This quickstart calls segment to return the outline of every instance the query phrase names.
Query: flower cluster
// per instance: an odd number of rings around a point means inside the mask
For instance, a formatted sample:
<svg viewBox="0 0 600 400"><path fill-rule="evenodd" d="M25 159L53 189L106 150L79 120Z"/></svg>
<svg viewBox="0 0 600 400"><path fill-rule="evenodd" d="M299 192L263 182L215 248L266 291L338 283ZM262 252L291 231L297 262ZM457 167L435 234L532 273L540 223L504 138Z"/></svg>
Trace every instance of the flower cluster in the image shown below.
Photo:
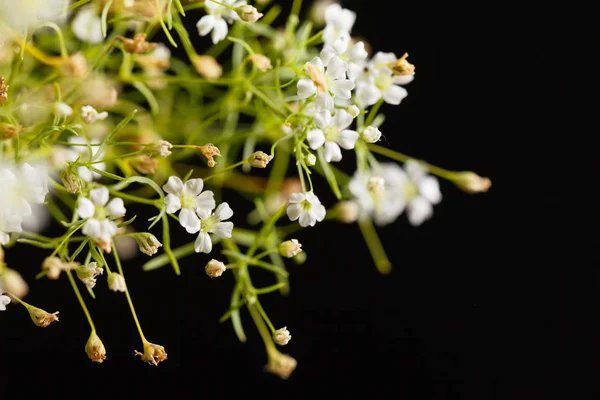
<svg viewBox="0 0 600 400"><path fill-rule="evenodd" d="M248 312L267 350L266 370L284 379L292 374L298 362L290 355L281 353L278 346L294 346L288 326L274 325L261 302L262 294L289 290L287 258L302 264L311 250L289 235L299 230L327 223L358 224L378 272L388 273L391 265L374 227L394 223L404 212L411 226L425 224L442 198L439 177L452 183L468 194L488 191L492 182L470 171L450 171L410 157L378 143L385 134L384 113L407 98L406 86L416 77L407 53L373 52L353 34L357 14L330 0L317 0L307 16L296 0L283 26L277 26L279 8L268 1L96 0L74 2L69 0L0 1L0 311L23 305L36 326L45 328L58 321L58 312L50 313L23 300L29 290L20 273L14 269L13 246L37 246L47 253L39 265L38 278L67 279L91 327L84 350L91 361L101 363L108 357L86 303L104 300L93 292L98 285L107 285L113 296L132 297L122 263L143 252L145 272L168 266L178 275L186 273L182 258L195 258L189 265L203 265L208 279L229 275L236 281L222 321L230 319L238 339L246 341L240 313ZM132 303L128 301L144 350L134 352L153 367L168 359L165 347L147 341ZM250 277L258 267L273 274L276 284L257 288ZM234 214L229 204L248 201L253 209L247 217ZM44 236L45 220L62 232L54 237ZM173 249L171 235L190 239ZM152 212L148 221L137 218L141 209ZM190 18L197 24L189 33L184 22ZM162 44L153 35L160 29L166 39ZM322 179L329 187L313 185L313 180ZM336 201L325 201L329 189Z"/></svg>

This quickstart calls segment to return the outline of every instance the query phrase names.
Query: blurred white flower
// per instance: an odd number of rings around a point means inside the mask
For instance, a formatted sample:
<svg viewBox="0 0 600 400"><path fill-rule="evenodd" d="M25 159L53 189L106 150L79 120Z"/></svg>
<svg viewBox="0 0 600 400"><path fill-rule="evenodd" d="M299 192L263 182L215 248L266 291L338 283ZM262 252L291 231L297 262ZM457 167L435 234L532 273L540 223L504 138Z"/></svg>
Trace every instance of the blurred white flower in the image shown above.
<svg viewBox="0 0 600 400"><path fill-rule="evenodd" d="M214 44L215 44L222 40L227 36L228 30L228 24L240 18L235 11L211 1L212 0L205 0L205 7L208 15L203 16L196 24L200 36L205 36L212 31L211 38ZM226 0L220 0L221 3L236 7L246 4L246 1Z"/></svg>
<svg viewBox="0 0 600 400"><path fill-rule="evenodd" d="M325 44L331 44L340 39L349 40L351 31L356 19L356 13L348 9L344 9L338 4L334 3L327 7L325 11L325 21L326 25L323 32L323 39Z"/></svg>
<svg viewBox="0 0 600 400"><path fill-rule="evenodd" d="M64 23L67 15L67 8L69 4L69 0L0 0L0 20L22 33L30 29L34 29L37 25L46 22L54 22L60 24Z"/></svg>
<svg viewBox="0 0 600 400"><path fill-rule="evenodd" d="M82 106L80 111L82 120L87 124L92 124L98 120L103 120L108 117L108 113L105 111L99 113L95 108L89 105L84 105L86 106Z"/></svg>
<svg viewBox="0 0 600 400"><path fill-rule="evenodd" d="M104 39L101 28L101 19L94 7L91 6L87 7L82 7L77 13L71 24L72 31L79 40L94 44L101 43Z"/></svg>

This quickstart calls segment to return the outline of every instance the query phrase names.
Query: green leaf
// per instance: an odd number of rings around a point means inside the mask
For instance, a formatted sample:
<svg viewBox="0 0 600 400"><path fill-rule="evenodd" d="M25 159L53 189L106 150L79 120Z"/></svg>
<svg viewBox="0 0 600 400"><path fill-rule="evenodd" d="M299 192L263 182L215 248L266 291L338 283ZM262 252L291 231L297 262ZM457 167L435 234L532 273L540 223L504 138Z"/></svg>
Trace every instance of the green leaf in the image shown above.
<svg viewBox="0 0 600 400"><path fill-rule="evenodd" d="M101 30L103 37L107 37L107 18L108 12L112 4L113 0L108 0L103 9L102 8L101 19Z"/></svg>

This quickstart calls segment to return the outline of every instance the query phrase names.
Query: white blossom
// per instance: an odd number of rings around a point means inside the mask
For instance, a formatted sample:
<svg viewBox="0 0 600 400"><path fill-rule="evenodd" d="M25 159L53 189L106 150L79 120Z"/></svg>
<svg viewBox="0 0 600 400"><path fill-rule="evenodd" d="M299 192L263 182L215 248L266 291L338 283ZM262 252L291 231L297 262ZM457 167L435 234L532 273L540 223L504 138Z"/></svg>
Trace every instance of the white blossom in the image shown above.
<svg viewBox="0 0 600 400"><path fill-rule="evenodd" d="M160 155L164 157L167 157L173 153L169 150L174 147L173 146L170 142L163 140L159 140L156 146L156 148Z"/></svg>
<svg viewBox="0 0 600 400"><path fill-rule="evenodd" d="M336 161L340 161L342 157L340 146L346 149L353 149L359 134L355 131L346 129L352 123L353 119L351 115L343 109L339 109L332 117L330 112L325 110L317 113L315 119L318 129L312 129L307 132L307 139L310 147L314 150L324 146L324 154L326 162Z"/></svg>
<svg viewBox="0 0 600 400"><path fill-rule="evenodd" d="M179 215L180 225L185 228L188 233L197 233L200 229L200 222L199 218L208 218L215 206L214 193L211 191L202 192L204 184L202 179L191 179L183 183L179 177L171 176L163 187L163 190L168 193L164 200L166 207L167 213L174 213L180 210Z"/></svg>
<svg viewBox="0 0 600 400"><path fill-rule="evenodd" d="M108 274L107 282L110 290L114 291L115 292L125 292L126 290L126 285L124 277L118 273L112 273Z"/></svg>
<svg viewBox="0 0 600 400"><path fill-rule="evenodd" d="M228 24L240 18L235 11L211 1L212 0L205 0L205 7L208 15L203 16L197 23L196 27L200 36L204 36L212 31L211 38L214 44L218 43L226 37L228 32ZM233 7L237 7L245 4L245 1L227 0L220 0L221 3L229 5Z"/></svg>
<svg viewBox="0 0 600 400"><path fill-rule="evenodd" d="M82 106L80 111L82 120L87 124L92 124L98 120L103 120L108 117L108 113L105 111L99 113L95 108L89 105L84 105L86 106Z"/></svg>
<svg viewBox="0 0 600 400"><path fill-rule="evenodd" d="M333 74L329 68L325 69L323 61L320 57L316 57L307 63L304 68L311 79L300 79L297 84L297 94L299 99L306 99L316 94L318 100L322 102L325 108L332 110L334 106L334 98L338 98L343 100L347 100L351 98L351 92L355 86L354 82L350 79L346 79L344 75L340 77Z"/></svg>
<svg viewBox="0 0 600 400"><path fill-rule="evenodd" d="M323 32L323 39L325 44L331 44L341 38L346 40L350 40L350 33L355 22L356 18L356 13L348 9L344 9L338 4L334 3L327 7L325 11L325 21L326 25Z"/></svg>
<svg viewBox="0 0 600 400"><path fill-rule="evenodd" d="M364 63L368 55L363 41L361 41L351 45L350 41L344 38L340 38L330 45L325 45L320 54L320 57L331 75L337 78L344 78L346 74L348 78L353 81L359 76L362 71Z"/></svg>
<svg viewBox="0 0 600 400"><path fill-rule="evenodd" d="M72 21L71 28L74 34L79 40L93 44L101 43L104 39L101 28L101 18L92 6L87 7L82 7Z"/></svg>
<svg viewBox="0 0 600 400"><path fill-rule="evenodd" d="M437 204L441 201L442 197L438 181L435 177L429 175L424 167L416 161L411 160L406 162L404 168L410 180L405 188L405 192L407 200L407 215L410 223L414 226L418 226L431 217L433 213L433 205Z"/></svg>
<svg viewBox="0 0 600 400"><path fill-rule="evenodd" d="M275 331L273 335L273 339L276 344L281 345L287 345L291 339L292 337L286 326Z"/></svg>
<svg viewBox="0 0 600 400"><path fill-rule="evenodd" d="M200 232L195 242L195 252L211 253L212 249L212 242L209 233L211 233L217 237L222 238L231 238L233 227L233 222L228 221L226 222L222 222L228 219L233 215L233 211L226 202L224 202L218 206L213 214L206 219L202 218L202 220Z"/></svg>
<svg viewBox="0 0 600 400"><path fill-rule="evenodd" d="M372 126L367 126L363 131L360 136L365 142L370 143L374 143L380 140L382 134L380 130L376 127Z"/></svg>
<svg viewBox="0 0 600 400"><path fill-rule="evenodd" d="M388 53L378 52L368 64L367 69L356 81L356 98L359 104L366 107L374 104L382 98L387 104L398 105L406 97L408 93L401 85L408 83L412 80L412 75L395 75L389 65L391 63L397 60L396 56L392 53Z"/></svg>
<svg viewBox="0 0 600 400"><path fill-rule="evenodd" d="M5 22L21 33L25 33L26 29L34 29L38 24L46 22L55 22L60 25L65 21L67 14L67 8L69 4L69 0L0 0L0 21Z"/></svg>
<svg viewBox="0 0 600 400"><path fill-rule="evenodd" d="M73 109L67 104L63 102L56 102L54 105L54 114L59 118L66 118L73 114Z"/></svg>
<svg viewBox="0 0 600 400"><path fill-rule="evenodd" d="M103 268L97 266L97 262L91 262L86 265L82 265L76 268L75 271L78 277L84 284L90 288L93 288L96 284L96 277L104 272Z"/></svg>
<svg viewBox="0 0 600 400"><path fill-rule="evenodd" d="M98 246L108 253L111 253L111 243L112 239L116 234L118 229L116 223L110 219L123 216L126 212L122 198L113 198L109 203L109 191L105 186L100 188L92 189L89 194L89 199L85 197L80 198L77 210L79 217L86 220L81 232L95 241Z"/></svg>
<svg viewBox="0 0 600 400"><path fill-rule="evenodd" d="M322 221L326 214L326 210L316 195L312 192L308 192L306 193L292 193L289 197L289 204L286 210L286 212L291 221L299 220L300 226L304 227L311 226L311 227L315 225L317 221Z"/></svg>

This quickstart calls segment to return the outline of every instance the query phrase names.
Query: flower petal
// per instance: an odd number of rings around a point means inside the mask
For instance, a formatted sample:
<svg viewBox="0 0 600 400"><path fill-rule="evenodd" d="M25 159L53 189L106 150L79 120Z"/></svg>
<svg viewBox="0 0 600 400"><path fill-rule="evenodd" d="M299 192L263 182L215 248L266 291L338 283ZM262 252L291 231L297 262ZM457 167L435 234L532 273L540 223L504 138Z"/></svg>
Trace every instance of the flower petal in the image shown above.
<svg viewBox="0 0 600 400"><path fill-rule="evenodd" d="M196 179L191 179L185 182L183 186L183 191L182 189L183 194L191 195L195 197L199 195L202 191L203 187L204 184L202 179L198 178Z"/></svg>
<svg viewBox="0 0 600 400"><path fill-rule="evenodd" d="M336 112L336 113L333 118L333 125L335 125L339 130L343 130L350 126L353 120L353 119L352 115L347 112L346 110L341 109Z"/></svg>
<svg viewBox="0 0 600 400"><path fill-rule="evenodd" d="M418 161L414 160L407 160L404 165L404 169L409 178L415 183L419 183L421 179L423 179L427 174L427 170Z"/></svg>
<svg viewBox="0 0 600 400"><path fill-rule="evenodd" d="M229 219L232 215L233 217L233 212L228 203L224 202L225 203L222 203L217 207L215 211L215 216L220 220L218 221L223 221Z"/></svg>
<svg viewBox="0 0 600 400"><path fill-rule="evenodd" d="M116 234L118 230L118 228L115 222L107 219L103 219L105 220L100 221L100 238L110 241Z"/></svg>
<svg viewBox="0 0 600 400"><path fill-rule="evenodd" d="M322 109L315 114L314 118L316 123L319 128L324 129L330 125L331 125L331 118L332 120L331 114L328 110L324 109Z"/></svg>
<svg viewBox="0 0 600 400"><path fill-rule="evenodd" d="M356 62L357 61L361 61L366 59L368 55L368 53L365 48L365 45L363 41L359 41L352 46L351 47L348 52L349 52L351 59Z"/></svg>
<svg viewBox="0 0 600 400"><path fill-rule="evenodd" d="M299 221L300 226L304 227L311 226L311 227L315 225L316 221L316 217L314 216L312 212L308 211L308 212L305 211L300 214Z"/></svg>
<svg viewBox="0 0 600 400"><path fill-rule="evenodd" d="M166 193L175 195L179 196L182 193L183 189L183 183L179 177L175 176L170 176L172 177L169 177L167 182L163 185L163 189Z"/></svg>
<svg viewBox="0 0 600 400"><path fill-rule="evenodd" d="M350 130L342 130L344 131L340 132L340 136L336 142L343 148L347 150L353 149L357 140L359 135L356 131Z"/></svg>
<svg viewBox="0 0 600 400"><path fill-rule="evenodd" d="M325 144L324 148L325 148L324 152L325 160L328 162L337 162L341 160L342 158L341 150L338 144L334 142L328 140Z"/></svg>
<svg viewBox="0 0 600 400"><path fill-rule="evenodd" d="M402 100L407 96L408 92L403 87L395 85L391 85L390 87L383 92L383 97L385 101L389 104L396 105L400 104Z"/></svg>
<svg viewBox="0 0 600 400"><path fill-rule="evenodd" d="M345 74L348 68L348 63L339 57L335 56L330 59L327 69L327 75L334 77L336 79L345 79Z"/></svg>
<svg viewBox="0 0 600 400"><path fill-rule="evenodd" d="M91 200L83 197L79 199L79 205L77 211L80 218L84 219L89 218L93 216L95 211L95 207Z"/></svg>
<svg viewBox="0 0 600 400"><path fill-rule="evenodd" d="M232 230L234 226L233 222L228 221L226 222L220 222L214 225L213 229L211 231L214 235L220 238L231 238L232 234Z"/></svg>
<svg viewBox="0 0 600 400"><path fill-rule="evenodd" d="M99 187L101 188L97 188L90 191L90 198L94 205L99 206L103 206L107 204L109 197L109 192L107 188L105 187Z"/></svg>
<svg viewBox="0 0 600 400"><path fill-rule="evenodd" d="M200 232L195 242L195 251L198 253L202 252L203 253L210 253L212 250L212 242L210 237L208 233L202 232Z"/></svg>
<svg viewBox="0 0 600 400"><path fill-rule="evenodd" d="M312 129L307 132L307 138L309 145L311 149L315 150L321 147L325 142L325 137L323 131L319 129Z"/></svg>
<svg viewBox="0 0 600 400"><path fill-rule="evenodd" d="M316 220L320 222L321 221L325 218L326 212L326 211L325 207L321 204L313 204L313 208L312 206L311 212L316 219Z"/></svg>
<svg viewBox="0 0 600 400"><path fill-rule="evenodd" d="M212 15L205 15L197 22L196 26L198 30L198 34L201 36L205 36L214 28L215 22L215 17ZM209 1L208 1L204 3L208 8Z"/></svg>
<svg viewBox="0 0 600 400"><path fill-rule="evenodd" d="M320 73L324 73L324 65L323 60L319 57L315 57L310 61L307 63L317 68Z"/></svg>
<svg viewBox="0 0 600 400"><path fill-rule="evenodd" d="M96 239L101 237L101 226L100 221L94 218L91 218L87 220L83 226L82 231L83 234L93 239Z"/></svg>
<svg viewBox="0 0 600 400"><path fill-rule="evenodd" d="M227 36L228 30L228 26L226 21L222 19L219 19L215 21L213 29L211 36L213 43L214 44L215 44L221 41Z"/></svg>
<svg viewBox="0 0 600 400"><path fill-rule="evenodd" d="M333 82L330 89L333 94L337 97L344 99L351 99L351 91L355 88L355 84L352 80L346 79L338 79Z"/></svg>
<svg viewBox="0 0 600 400"><path fill-rule="evenodd" d="M290 220L293 221L297 220L300 216L303 210L301 205L297 203L292 203L287 207L286 212L287 215Z"/></svg>
<svg viewBox="0 0 600 400"><path fill-rule="evenodd" d="M298 192L290 194L289 199L288 198L289 203L299 203L306 199L306 195L303 193Z"/></svg>
<svg viewBox="0 0 600 400"><path fill-rule="evenodd" d="M205 191L195 198L195 211L199 218L204 219L208 218L212 212L215 207L216 203L214 199L214 193L211 191Z"/></svg>
<svg viewBox="0 0 600 400"><path fill-rule="evenodd" d="M425 198L420 196L416 196L416 197L412 199L407 208L407 216L410 224L414 226L418 226L431 217L433 213L433 208L431 204Z"/></svg>
<svg viewBox="0 0 600 400"><path fill-rule="evenodd" d="M318 198L314 193L315 192L307 192L305 195L306 200L310 203L314 205L317 204L321 204L320 200Z"/></svg>
<svg viewBox="0 0 600 400"><path fill-rule="evenodd" d="M414 74L409 74L411 75L402 75L394 76L393 80L392 80L394 84L399 85L405 85L413 81L414 77Z"/></svg>
<svg viewBox="0 0 600 400"><path fill-rule="evenodd" d="M200 220L196 214L192 209L186 208L182 208L179 214L179 218L181 226L185 228L188 233L192 234L198 232L200 229Z"/></svg>
<svg viewBox="0 0 600 400"><path fill-rule="evenodd" d="M427 176L420 180L418 184L420 194L427 200L433 204L437 204L442 200L442 196L439 185L438 181L435 177L431 176Z"/></svg>
<svg viewBox="0 0 600 400"><path fill-rule="evenodd" d="M119 198L114 198L105 206L105 210L108 215L109 216L113 217L122 216L126 214L126 209L124 205L123 199Z"/></svg>
<svg viewBox="0 0 600 400"><path fill-rule="evenodd" d="M311 96L316 93L317 89L316 86L312 80L306 79L300 79L297 84L297 94L298 98L303 99L305 99Z"/></svg>
<svg viewBox="0 0 600 400"><path fill-rule="evenodd" d="M173 213L180 209L181 207L181 201L179 197L173 194L168 194L164 199L165 204L167 213Z"/></svg>

